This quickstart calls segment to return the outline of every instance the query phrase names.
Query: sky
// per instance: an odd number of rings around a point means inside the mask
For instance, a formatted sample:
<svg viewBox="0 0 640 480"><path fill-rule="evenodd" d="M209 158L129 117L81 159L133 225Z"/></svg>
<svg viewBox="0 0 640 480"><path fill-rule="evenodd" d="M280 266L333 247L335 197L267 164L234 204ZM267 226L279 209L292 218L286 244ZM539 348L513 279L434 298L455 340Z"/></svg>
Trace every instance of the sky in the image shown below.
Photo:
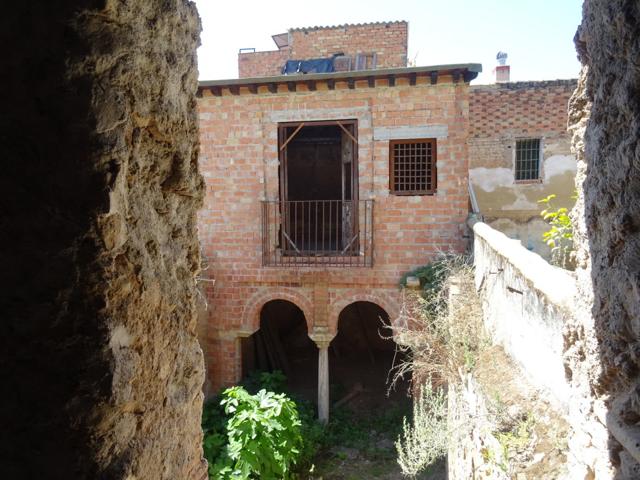
<svg viewBox="0 0 640 480"><path fill-rule="evenodd" d="M478 84L492 83L497 51L508 53L507 63L511 66L511 81L564 79L577 77L580 69L573 43L573 37L580 22L582 0L325 0L321 1L289 0L268 1L264 0L223 1L217 0L195 0L202 21L201 46L198 50L200 80L238 78L237 55L240 48L254 48L258 51L277 49L270 35L286 32L289 28L363 22L405 20L409 22L408 57L418 66L464 63L482 63L483 71L473 83Z"/></svg>

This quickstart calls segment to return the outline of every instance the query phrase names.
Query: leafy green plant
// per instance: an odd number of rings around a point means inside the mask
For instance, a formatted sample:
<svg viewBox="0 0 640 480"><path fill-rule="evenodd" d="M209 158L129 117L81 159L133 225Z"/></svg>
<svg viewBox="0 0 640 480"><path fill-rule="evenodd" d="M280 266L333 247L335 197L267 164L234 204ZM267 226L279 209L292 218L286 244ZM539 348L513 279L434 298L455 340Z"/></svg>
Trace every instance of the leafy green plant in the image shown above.
<svg viewBox="0 0 640 480"><path fill-rule="evenodd" d="M279 393L287 393L287 379L283 372L279 370L275 370L271 372L261 371L254 371L250 373L246 379L242 381L242 385L249 393L254 394L263 389L270 392Z"/></svg>
<svg viewBox="0 0 640 480"><path fill-rule="evenodd" d="M446 454L448 443L448 436L446 406L446 395L443 388L433 388L430 379L422 386L419 396L414 402L412 425L404 418L403 423L403 432L396 442L397 460L405 476L415 476L424 470Z"/></svg>
<svg viewBox="0 0 640 480"><path fill-rule="evenodd" d="M290 478L292 465L296 463L303 442L300 429L301 425L295 403L285 395L261 390L254 395L249 394L243 387L235 386L224 391L221 403L228 418L226 427L227 435L227 443L217 461L209 467L210 478L240 480L256 478L270 480Z"/></svg>
<svg viewBox="0 0 640 480"><path fill-rule="evenodd" d="M573 226L570 219L567 208L555 208L552 201L556 196L554 193L538 201L547 207L540 213L544 220L549 223L550 229L543 233L543 240L551 249L553 263L564 268L570 268L572 264L573 240Z"/></svg>

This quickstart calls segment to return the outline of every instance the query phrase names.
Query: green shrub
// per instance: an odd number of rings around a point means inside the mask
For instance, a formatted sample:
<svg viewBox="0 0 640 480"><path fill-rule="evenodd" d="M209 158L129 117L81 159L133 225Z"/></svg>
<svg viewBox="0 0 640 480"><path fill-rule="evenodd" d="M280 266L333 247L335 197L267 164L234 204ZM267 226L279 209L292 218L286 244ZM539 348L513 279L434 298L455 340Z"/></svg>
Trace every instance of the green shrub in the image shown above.
<svg viewBox="0 0 640 480"><path fill-rule="evenodd" d="M548 222L551 228L547 231L543 233L543 239L547 245L551 248L551 262L563 268L573 268L572 256L573 252L573 226L566 207L555 209L552 200L557 197L554 193L537 202L545 205L547 207L540 214L544 220Z"/></svg>
<svg viewBox="0 0 640 480"><path fill-rule="evenodd" d="M241 384L249 393L254 394L263 389L269 392L278 393L287 393L287 379L283 372L279 370L275 370L270 372L256 370L250 373L246 379L241 382Z"/></svg>
<svg viewBox="0 0 640 480"><path fill-rule="evenodd" d="M256 478L270 480L290 478L292 465L297 462L302 444L301 425L295 403L285 395L261 390L254 395L249 394L243 387L233 387L225 390L221 403L228 418L226 427L227 435L227 443L217 461L209 466L210 478L240 480Z"/></svg>
<svg viewBox="0 0 640 480"><path fill-rule="evenodd" d="M406 417L403 421L403 433L396 442L397 460L405 476L415 476L433 464L447 453L448 436L446 406L447 400L443 388L433 388L429 379L423 386L420 394L414 402L412 424L408 424Z"/></svg>

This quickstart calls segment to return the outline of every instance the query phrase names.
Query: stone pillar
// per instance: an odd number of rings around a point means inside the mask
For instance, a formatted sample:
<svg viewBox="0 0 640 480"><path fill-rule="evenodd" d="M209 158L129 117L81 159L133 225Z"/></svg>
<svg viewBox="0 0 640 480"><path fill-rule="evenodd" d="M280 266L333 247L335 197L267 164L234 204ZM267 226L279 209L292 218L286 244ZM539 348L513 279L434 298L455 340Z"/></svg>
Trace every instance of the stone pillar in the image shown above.
<svg viewBox="0 0 640 480"><path fill-rule="evenodd" d="M319 349L318 366L318 417L321 423L326 424L329 418L329 365L328 352L329 342L321 342L317 344Z"/></svg>
<svg viewBox="0 0 640 480"><path fill-rule="evenodd" d="M311 339L315 342L318 348L318 417L321 423L326 424L329 418L329 404L330 400L329 393L329 366L328 349L333 336L325 332L319 332L310 335Z"/></svg>

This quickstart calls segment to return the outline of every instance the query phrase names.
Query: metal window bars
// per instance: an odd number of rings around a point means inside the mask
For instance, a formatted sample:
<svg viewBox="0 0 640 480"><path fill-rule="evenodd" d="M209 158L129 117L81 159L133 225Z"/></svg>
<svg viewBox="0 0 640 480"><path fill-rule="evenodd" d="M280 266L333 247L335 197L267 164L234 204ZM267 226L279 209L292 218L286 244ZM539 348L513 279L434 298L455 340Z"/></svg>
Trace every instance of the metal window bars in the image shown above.
<svg viewBox="0 0 640 480"><path fill-rule="evenodd" d="M421 139L423 140L390 140L390 189L394 194L403 195L431 194L436 191L436 140Z"/></svg>
<svg viewBox="0 0 640 480"><path fill-rule="evenodd" d="M338 200L305 200L303 201L262 201L262 262L264 266L295 267L313 266L334 267L373 267L373 200L348 201Z"/></svg>
<svg viewBox="0 0 640 480"><path fill-rule="evenodd" d="M522 181L539 180L540 176L540 139L523 139L521 140L516 140L515 157L515 181Z"/></svg>

